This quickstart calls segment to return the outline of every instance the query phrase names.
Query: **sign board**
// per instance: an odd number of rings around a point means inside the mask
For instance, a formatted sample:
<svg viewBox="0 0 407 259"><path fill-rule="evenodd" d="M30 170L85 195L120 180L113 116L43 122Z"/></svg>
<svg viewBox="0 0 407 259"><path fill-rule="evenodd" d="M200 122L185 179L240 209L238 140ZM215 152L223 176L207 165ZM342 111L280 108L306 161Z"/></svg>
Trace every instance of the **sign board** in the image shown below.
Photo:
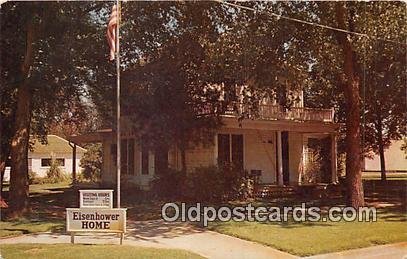
<svg viewBox="0 0 407 259"><path fill-rule="evenodd" d="M67 208L66 211L67 215L66 216L67 232L107 232L124 233L126 230L126 208L116 208L112 209L100 208Z"/></svg>
<svg viewBox="0 0 407 259"><path fill-rule="evenodd" d="M113 208L113 190L79 190L80 194L80 208Z"/></svg>

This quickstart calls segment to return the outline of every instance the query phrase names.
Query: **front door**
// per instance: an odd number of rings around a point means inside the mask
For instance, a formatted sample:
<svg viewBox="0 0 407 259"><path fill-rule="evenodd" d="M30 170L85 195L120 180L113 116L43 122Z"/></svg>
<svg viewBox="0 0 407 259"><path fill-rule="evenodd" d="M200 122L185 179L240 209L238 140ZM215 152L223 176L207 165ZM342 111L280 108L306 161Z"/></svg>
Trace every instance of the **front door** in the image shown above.
<svg viewBox="0 0 407 259"><path fill-rule="evenodd" d="M163 145L159 147L158 146L155 150L154 157L154 166L155 174L159 175L160 174L164 174L168 172L168 167L169 163L168 158L168 147Z"/></svg>
<svg viewBox="0 0 407 259"><path fill-rule="evenodd" d="M218 134L218 166L232 165L238 169L243 170L244 166L244 156L243 135L241 134Z"/></svg>
<svg viewBox="0 0 407 259"><path fill-rule="evenodd" d="M283 176L283 181L284 185L288 185L289 183L289 136L288 131L283 131L281 135L282 141L282 156Z"/></svg>

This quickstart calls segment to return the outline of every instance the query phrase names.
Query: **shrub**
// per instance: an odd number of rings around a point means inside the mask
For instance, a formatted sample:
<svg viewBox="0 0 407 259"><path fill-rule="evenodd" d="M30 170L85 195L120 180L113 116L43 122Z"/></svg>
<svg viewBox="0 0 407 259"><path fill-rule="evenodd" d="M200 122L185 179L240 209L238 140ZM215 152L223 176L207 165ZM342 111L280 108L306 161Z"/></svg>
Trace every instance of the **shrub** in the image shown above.
<svg viewBox="0 0 407 259"><path fill-rule="evenodd" d="M29 170L28 174L28 178L29 184L41 184L42 182L42 178L37 176L39 175L36 172Z"/></svg>
<svg viewBox="0 0 407 259"><path fill-rule="evenodd" d="M304 183L315 183L320 182L321 178L321 158L317 152L308 152L308 161L306 162L305 169L302 175L301 176L301 182Z"/></svg>
<svg viewBox="0 0 407 259"><path fill-rule="evenodd" d="M94 182L96 182L100 181L101 176L102 162L102 145L100 144L91 144L86 146L87 150L83 157L82 157L80 161L80 166L84 169L81 173L81 177L86 180Z"/></svg>
<svg viewBox="0 0 407 259"><path fill-rule="evenodd" d="M241 197L247 197L249 192L249 179L246 178L246 173L242 170L236 169L228 166L221 168L214 166L207 167L201 167L197 168L193 171L186 174L176 170L170 169L156 176L152 182L152 190L157 196L168 199L181 198L187 198L194 201L205 201L214 202L229 199L233 199Z"/></svg>
<svg viewBox="0 0 407 259"><path fill-rule="evenodd" d="M192 172L188 176L188 196L194 200L205 201L209 201L218 200L222 199L224 192L224 180L222 176L223 172L218 168L214 166L208 167L201 167L197 168Z"/></svg>
<svg viewBox="0 0 407 259"><path fill-rule="evenodd" d="M183 172L168 168L166 171L160 173L160 174L155 176L155 177L152 181L152 190L157 196L165 198L177 198L181 197L185 195L184 191L185 191L186 176Z"/></svg>
<svg viewBox="0 0 407 259"><path fill-rule="evenodd" d="M54 159L51 159L51 162L50 167L46 172L45 182L50 183L57 183L62 182L67 180L67 177L62 170L58 161Z"/></svg>
<svg viewBox="0 0 407 259"><path fill-rule="evenodd" d="M248 186L248 180L245 171L229 166L225 166L221 168L214 166L204 167L196 168L195 171L188 175L188 183L189 195L193 200L206 201L219 201L227 199L233 199L247 196Z"/></svg>

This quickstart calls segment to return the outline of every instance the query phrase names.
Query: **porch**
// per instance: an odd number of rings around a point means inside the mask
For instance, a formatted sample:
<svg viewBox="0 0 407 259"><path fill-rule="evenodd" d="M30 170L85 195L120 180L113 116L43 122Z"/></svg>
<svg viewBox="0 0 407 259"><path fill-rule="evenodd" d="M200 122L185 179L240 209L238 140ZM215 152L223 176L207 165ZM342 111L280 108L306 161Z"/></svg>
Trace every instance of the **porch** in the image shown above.
<svg viewBox="0 0 407 259"><path fill-rule="evenodd" d="M238 123L235 118L224 117L225 126L218 132L218 137L215 143L215 163L224 160L225 146L224 140L219 141L219 136L230 136L226 144L226 156L230 156L227 162L243 164L243 168L254 177L257 185L280 186L298 186L337 183L337 139L336 134L339 125L334 123L286 121L275 120L244 120ZM241 136L241 144L236 140Z"/></svg>
<svg viewBox="0 0 407 259"><path fill-rule="evenodd" d="M302 121L287 119L246 119L240 122L235 116L225 115L223 119L223 126L216 131L212 139L205 144L190 145L186 152L186 168L189 172L193 171L198 167L202 167L218 165L224 162L238 164L249 174L257 174L257 184L282 186L303 186L307 184L332 183L337 182L336 144L336 133L339 125L331 122L315 121ZM153 150L147 150L137 137L125 129L122 133L122 177L124 182L130 182L148 190L151 180L160 172L163 160L171 169L182 170L182 165L180 149L175 146L170 147L165 154L157 153ZM103 143L103 158L102 181L108 183L116 182L116 134L111 130L102 130L97 132L69 138L73 143L98 142ZM318 140L323 140L324 148L320 153L324 155L315 159L310 149L318 145ZM318 159L324 162L324 167L320 170L311 163ZM314 173L319 171L324 173L319 175Z"/></svg>

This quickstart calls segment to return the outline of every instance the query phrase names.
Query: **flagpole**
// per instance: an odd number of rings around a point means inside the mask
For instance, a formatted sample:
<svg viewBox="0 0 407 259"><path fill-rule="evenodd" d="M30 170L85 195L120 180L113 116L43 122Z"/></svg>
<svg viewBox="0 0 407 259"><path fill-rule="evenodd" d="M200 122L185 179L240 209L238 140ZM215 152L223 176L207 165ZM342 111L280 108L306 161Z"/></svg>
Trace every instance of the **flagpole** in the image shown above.
<svg viewBox="0 0 407 259"><path fill-rule="evenodd" d="M116 0L117 10L117 15L116 38L116 59L117 81L117 208L120 208L121 206L120 202L121 198L121 185L120 181L121 175L121 148L120 129L121 131L120 124L120 52L119 41L120 13L121 9L120 2L119 0Z"/></svg>

